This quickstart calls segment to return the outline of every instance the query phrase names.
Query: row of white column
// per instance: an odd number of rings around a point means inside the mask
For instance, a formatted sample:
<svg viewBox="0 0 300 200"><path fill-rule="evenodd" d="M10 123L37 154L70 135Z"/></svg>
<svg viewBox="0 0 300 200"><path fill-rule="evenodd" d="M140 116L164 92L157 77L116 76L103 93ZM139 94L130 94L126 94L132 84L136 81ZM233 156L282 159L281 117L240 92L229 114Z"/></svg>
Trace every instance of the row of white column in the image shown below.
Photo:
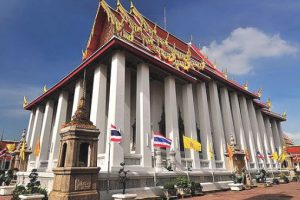
<svg viewBox="0 0 300 200"><path fill-rule="evenodd" d="M259 162L256 156L257 151L264 154L269 164L271 162L266 152L274 152L278 147L281 152L282 142L281 138L282 130L279 122L262 115L261 111L255 108L252 100L248 100L243 96L238 96L236 92L229 92L226 87L219 88L215 80L208 83L200 82L193 88L192 84L187 83L182 88L183 116L185 136L197 139L196 123L199 124L202 147L202 159L209 162L209 168L216 168L225 169L225 154L227 145L230 141L231 135L235 138L239 146L244 150L248 149L251 155L250 162L257 167ZM130 114L130 97L130 79L125 79L131 75L126 68L124 52L118 51L112 56L109 91L108 116L106 113L107 95L107 66L101 64L95 68L92 94L90 119L100 131L98 150L99 155L105 155L104 163L108 163L108 148L111 148L110 155L110 170L118 169L125 156L130 153L130 120L127 119ZM49 99L45 106L40 105L31 112L28 129L27 139L33 149L36 141L40 138L41 150L37 159L31 154L29 165L41 169L47 167L49 171L57 164L59 141L59 132L62 124L66 121L69 95L68 91L61 91L56 104L54 100ZM152 168L151 147L151 123L149 65L142 63L137 66L136 101L136 154L140 156L140 165L143 169ZM174 77L169 76L164 79L164 97L166 136L173 140L172 149L175 153L175 161L177 166L181 166L181 158L179 141L178 112L176 92L176 82ZM109 134L111 124L115 125L122 131L123 139L121 144L113 143L109 146ZM76 81L72 110L72 117L76 110L82 93L82 79ZM188 151L187 155L192 161L193 169L201 169L199 153L194 151ZM105 164L101 170L107 170ZM192 92L196 92L195 99ZM262 162L264 167L267 162ZM211 158L211 153L215 154ZM197 120L195 115L199 116Z"/></svg>

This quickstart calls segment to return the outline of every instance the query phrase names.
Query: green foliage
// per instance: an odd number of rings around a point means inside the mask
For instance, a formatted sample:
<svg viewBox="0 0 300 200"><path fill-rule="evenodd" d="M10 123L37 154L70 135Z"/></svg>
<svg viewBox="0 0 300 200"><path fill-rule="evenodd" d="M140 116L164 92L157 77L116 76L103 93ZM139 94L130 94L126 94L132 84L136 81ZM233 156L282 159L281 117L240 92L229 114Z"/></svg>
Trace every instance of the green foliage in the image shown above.
<svg viewBox="0 0 300 200"><path fill-rule="evenodd" d="M170 181L168 182L166 182L163 187L165 188L163 189L169 190L170 189L174 189L175 188L174 183L175 182Z"/></svg>
<svg viewBox="0 0 300 200"><path fill-rule="evenodd" d="M18 196L22 194L26 194L28 193L26 189L23 185L17 185L13 191L13 192L12 196L13 194L12 200L20 200Z"/></svg>
<svg viewBox="0 0 300 200"><path fill-rule="evenodd" d="M176 179L176 183L177 187L182 188L188 188L189 186L189 182L187 178L188 177L182 176L177 178Z"/></svg>
<svg viewBox="0 0 300 200"><path fill-rule="evenodd" d="M44 200L48 200L48 193L46 189L41 187L40 184L41 183L37 180L38 178L38 174L36 169L33 169L29 176L30 181L26 186L20 185L16 186L16 187L13 192L13 199L11 200L19 200L19 198L18 196L22 194L33 194L40 193L38 194L43 194L46 196L42 199Z"/></svg>

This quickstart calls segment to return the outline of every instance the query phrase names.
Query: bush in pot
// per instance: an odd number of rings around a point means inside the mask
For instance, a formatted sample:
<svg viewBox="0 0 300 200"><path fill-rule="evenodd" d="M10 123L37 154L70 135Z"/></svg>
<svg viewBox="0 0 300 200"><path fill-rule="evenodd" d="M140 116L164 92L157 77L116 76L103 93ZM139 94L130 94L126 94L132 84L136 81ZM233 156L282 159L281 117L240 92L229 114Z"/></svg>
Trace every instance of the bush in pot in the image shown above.
<svg viewBox="0 0 300 200"><path fill-rule="evenodd" d="M177 195L177 191L174 185L174 182L173 182L169 181L171 182L166 182L163 187L164 190L163 190L166 197L168 199L172 197L178 196Z"/></svg>
<svg viewBox="0 0 300 200"><path fill-rule="evenodd" d="M48 200L48 193L46 189L41 187L40 184L41 183L37 180L38 178L38 174L36 169L33 169L29 176L30 180L30 181L26 186L20 185L16 186L16 187L13 192L13 196L12 200L20 200L19 195L38 194L42 194L46 197L43 198L43 200Z"/></svg>
<svg viewBox="0 0 300 200"><path fill-rule="evenodd" d="M180 178L179 176L176 180L177 191L180 196L190 196L191 194L191 189L190 184L187 178L188 177L182 176Z"/></svg>

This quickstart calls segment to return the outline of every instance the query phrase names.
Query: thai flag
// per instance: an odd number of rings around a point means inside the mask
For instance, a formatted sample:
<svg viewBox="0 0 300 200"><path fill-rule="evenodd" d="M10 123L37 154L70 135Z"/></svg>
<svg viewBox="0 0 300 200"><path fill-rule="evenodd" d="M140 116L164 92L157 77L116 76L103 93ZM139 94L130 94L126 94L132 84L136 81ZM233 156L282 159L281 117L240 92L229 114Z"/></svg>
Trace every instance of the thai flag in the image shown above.
<svg viewBox="0 0 300 200"><path fill-rule="evenodd" d="M153 136L153 146L155 147L170 148L172 143L172 140L161 135L162 134L154 133Z"/></svg>
<svg viewBox="0 0 300 200"><path fill-rule="evenodd" d="M120 143L122 139L121 133L120 132L115 125L111 125L111 142Z"/></svg>
<svg viewBox="0 0 300 200"><path fill-rule="evenodd" d="M257 157L263 160L264 158L264 157L258 150L257 152Z"/></svg>
<svg viewBox="0 0 300 200"><path fill-rule="evenodd" d="M268 156L269 158L273 158L273 157L272 153L268 152Z"/></svg>
<svg viewBox="0 0 300 200"><path fill-rule="evenodd" d="M1 155L5 154L7 150L6 147L0 151L0 155Z"/></svg>

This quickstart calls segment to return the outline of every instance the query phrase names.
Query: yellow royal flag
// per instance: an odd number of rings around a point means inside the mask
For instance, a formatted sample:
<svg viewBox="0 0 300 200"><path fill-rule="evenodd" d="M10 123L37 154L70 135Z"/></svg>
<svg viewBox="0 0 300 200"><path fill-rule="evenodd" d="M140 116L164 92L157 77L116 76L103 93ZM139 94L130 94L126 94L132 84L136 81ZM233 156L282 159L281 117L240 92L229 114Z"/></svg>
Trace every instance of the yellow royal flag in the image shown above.
<svg viewBox="0 0 300 200"><path fill-rule="evenodd" d="M188 137L184 136L183 135L184 148L188 149L192 149L196 151L201 151L201 145L198 141Z"/></svg>
<svg viewBox="0 0 300 200"><path fill-rule="evenodd" d="M6 147L8 151L8 153L13 153L13 152L15 149L15 144L7 144Z"/></svg>
<svg viewBox="0 0 300 200"><path fill-rule="evenodd" d="M276 161L277 159L278 161L278 153L277 152L273 152L272 155L272 159Z"/></svg>
<svg viewBox="0 0 300 200"><path fill-rule="evenodd" d="M35 145L34 153L35 157L38 157L40 153L40 138L38 138Z"/></svg>
<svg viewBox="0 0 300 200"><path fill-rule="evenodd" d="M20 155L19 153L20 159L24 161L25 159L25 142L23 142L20 149Z"/></svg>

